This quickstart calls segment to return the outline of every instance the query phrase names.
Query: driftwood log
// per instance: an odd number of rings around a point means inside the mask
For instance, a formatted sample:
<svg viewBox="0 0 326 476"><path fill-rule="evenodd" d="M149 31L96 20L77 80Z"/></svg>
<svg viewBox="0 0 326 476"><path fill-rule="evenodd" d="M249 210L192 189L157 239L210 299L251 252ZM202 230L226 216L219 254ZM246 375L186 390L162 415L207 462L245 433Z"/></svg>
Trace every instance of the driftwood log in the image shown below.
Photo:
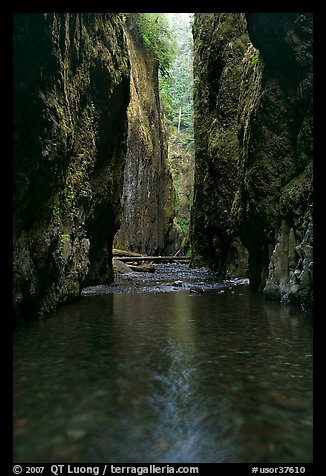
<svg viewBox="0 0 326 476"><path fill-rule="evenodd" d="M125 262L135 262L140 261L138 262L146 261L155 263L164 262L185 261L190 261L191 258L187 256L119 256L119 260Z"/></svg>
<svg viewBox="0 0 326 476"><path fill-rule="evenodd" d="M140 253L132 252L128 250L123 250L115 248L113 248L112 253L113 256L116 257L141 257L142 255Z"/></svg>
<svg viewBox="0 0 326 476"><path fill-rule="evenodd" d="M166 262L188 262L191 258L187 256L145 256L138 253L132 252L125 250L115 249L114 247L113 252L114 258L126 264L130 269L134 271L145 272L155 272L155 263Z"/></svg>

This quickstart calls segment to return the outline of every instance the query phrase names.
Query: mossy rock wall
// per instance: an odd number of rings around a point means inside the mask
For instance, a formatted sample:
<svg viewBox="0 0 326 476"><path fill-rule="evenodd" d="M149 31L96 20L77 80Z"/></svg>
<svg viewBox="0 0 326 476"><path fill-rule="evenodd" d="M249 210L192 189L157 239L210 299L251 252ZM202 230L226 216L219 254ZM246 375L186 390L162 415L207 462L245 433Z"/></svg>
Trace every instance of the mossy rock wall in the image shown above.
<svg viewBox="0 0 326 476"><path fill-rule="evenodd" d="M240 88L245 65L243 61L250 45L244 13L202 13L196 14L193 27L194 47L194 104L195 170L194 198L191 216L191 241L194 264L207 266L219 272L224 278L232 262L233 274L237 274L237 265L231 257L231 244L234 237L231 228L231 210L238 184L238 170L240 149L238 137L238 116L240 96Z"/></svg>
<svg viewBox="0 0 326 476"><path fill-rule="evenodd" d="M259 51L261 72L261 85L245 104L254 101L255 105L240 116L239 133L241 148L238 199L234 204L234 216L239 225L241 239L249 250L251 285L270 297L299 304L308 310L312 305L312 258L313 238L312 209L312 157L313 147L312 100L312 14L287 13L273 14L257 14L246 14L250 37L253 44Z"/></svg>
<svg viewBox="0 0 326 476"><path fill-rule="evenodd" d="M245 14L245 29L249 32L250 41L244 49L242 58L234 58L231 63L241 64L237 81L237 93L235 98L233 80L229 86L227 79L230 69L223 60L231 45L227 35L233 22L244 19L240 14L197 14L194 27L195 65L200 76L195 91L196 118L195 123L196 157L195 198L192 215L193 219L192 237L195 259L218 270L225 276L230 267L230 252L233 240L239 240L248 252L250 285L255 289L284 302L294 302L309 308L312 302L312 104L312 14L287 13L271 14ZM233 117L232 125L225 121L225 138L233 131L237 132L226 142L221 136L220 129L207 128L207 123L220 124L225 109L224 100L220 93L224 86L224 97L234 98L233 108L237 113L228 111L225 117ZM240 37L231 41L242 44L245 33L231 29ZM202 240L198 240L198 230L202 230ZM215 152L211 153L215 139ZM231 152L226 162L226 152Z"/></svg>
<svg viewBox="0 0 326 476"><path fill-rule="evenodd" d="M127 23L125 27L128 40L128 47L131 69L131 81L130 86L131 98L128 110L128 141L122 200L121 226L115 238L115 247L152 255L175 251L178 241L172 235L174 226L173 221L175 214L175 192L168 163L168 154L167 135L163 125L158 86L158 64L152 53L145 48L137 34Z"/></svg>
<svg viewBox="0 0 326 476"><path fill-rule="evenodd" d="M14 308L17 317L29 318L46 316L61 303L65 303L79 295L81 287L85 284L110 282L113 278L111 253L113 236L117 232L126 148L127 120L126 110L129 100L129 64L125 37L119 15L106 13L37 13L29 14L21 13L14 16L14 254Z"/></svg>

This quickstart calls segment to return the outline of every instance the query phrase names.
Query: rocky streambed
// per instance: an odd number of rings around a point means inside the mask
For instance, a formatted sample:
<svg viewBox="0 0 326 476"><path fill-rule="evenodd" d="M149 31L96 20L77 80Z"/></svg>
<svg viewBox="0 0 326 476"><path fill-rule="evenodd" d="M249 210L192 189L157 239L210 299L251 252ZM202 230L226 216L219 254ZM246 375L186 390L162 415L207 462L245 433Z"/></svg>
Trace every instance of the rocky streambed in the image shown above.
<svg viewBox="0 0 326 476"><path fill-rule="evenodd" d="M120 293L151 293L187 291L191 294L199 294L211 289L218 289L220 293L224 293L226 290L232 293L233 287L241 285L249 285L249 279L239 279L221 280L218 274L203 268L191 268L188 264L180 263L173 263L169 264L159 264L155 265L155 272L139 272L133 271L116 273L114 283L110 285L100 285L87 287L82 290L82 296L103 294Z"/></svg>

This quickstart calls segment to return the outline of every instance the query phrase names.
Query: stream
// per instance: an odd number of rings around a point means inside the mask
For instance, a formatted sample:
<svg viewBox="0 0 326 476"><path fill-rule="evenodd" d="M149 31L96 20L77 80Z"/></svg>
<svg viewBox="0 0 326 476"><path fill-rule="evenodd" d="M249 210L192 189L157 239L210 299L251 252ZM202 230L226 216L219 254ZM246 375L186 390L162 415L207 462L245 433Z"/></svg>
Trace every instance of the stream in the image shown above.
<svg viewBox="0 0 326 476"><path fill-rule="evenodd" d="M220 281L217 276L203 269L190 269L186 264L156 265L155 273L131 273L117 275L114 285L85 288L79 301L59 309L46 320L19 323L14 332L14 462L53 463L218 463L252 462L303 463L312 461L312 383L312 318L299 309L268 300L251 290L247 280Z"/></svg>

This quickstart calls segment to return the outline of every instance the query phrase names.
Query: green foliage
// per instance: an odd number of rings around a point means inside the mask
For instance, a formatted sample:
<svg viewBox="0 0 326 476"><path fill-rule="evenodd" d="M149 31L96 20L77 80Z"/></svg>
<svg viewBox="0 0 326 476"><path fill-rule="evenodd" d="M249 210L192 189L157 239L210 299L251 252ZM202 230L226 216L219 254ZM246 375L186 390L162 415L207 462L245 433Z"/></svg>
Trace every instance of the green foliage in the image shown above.
<svg viewBox="0 0 326 476"><path fill-rule="evenodd" d="M261 60L260 55L258 50L257 52L255 52L251 58L251 63L253 66L259 63Z"/></svg>
<svg viewBox="0 0 326 476"><path fill-rule="evenodd" d="M178 13L180 14L167 14L172 26L178 46L174 60L171 65L171 72L169 80L169 92L173 102L174 114L170 119L173 126L178 127L179 113L181 107L181 129L189 131L193 136L193 86L194 82L193 73L193 62L192 39L192 18L187 14Z"/></svg>
<svg viewBox="0 0 326 476"><path fill-rule="evenodd" d="M310 161L310 157L305 153L301 151L298 157L298 164L300 169L304 168L309 162Z"/></svg>
<svg viewBox="0 0 326 476"><path fill-rule="evenodd" d="M176 191L177 224L181 227L184 235L188 236L190 217L190 209L192 201L194 165L193 126L193 74L192 27L191 15L184 13L171 14L153 13L126 13L126 26L133 39L143 46L158 63L160 100L166 127L169 131L169 165L171 170ZM178 131L180 108L181 112L180 130Z"/></svg>
<svg viewBox="0 0 326 476"><path fill-rule="evenodd" d="M170 93L169 82L167 78L160 76L159 79L159 84L160 98L164 113L164 119L172 118L174 114L174 108L173 99ZM168 123L169 125L169 121L168 119Z"/></svg>
<svg viewBox="0 0 326 476"><path fill-rule="evenodd" d="M311 160L312 162L313 154L313 142L312 138L308 136L308 137L305 138L304 142L299 145L297 152L297 161L296 159L297 172L301 172L309 163Z"/></svg>
<svg viewBox="0 0 326 476"><path fill-rule="evenodd" d="M59 235L60 241L61 244L65 243L70 242L70 235L66 234L65 234L61 232Z"/></svg>
<svg viewBox="0 0 326 476"><path fill-rule="evenodd" d="M176 192L177 222L186 238L189 234L190 220L190 214L193 190L194 168L193 110L193 59L192 36L192 16L186 13L167 13L167 17L170 22L178 47L170 67L170 78L160 78L160 93L167 124L170 132L169 139L169 162ZM178 132L180 109L181 113L180 129Z"/></svg>
<svg viewBox="0 0 326 476"><path fill-rule="evenodd" d="M52 207L52 213L53 217L56 221L60 219L61 214L59 205L56 201Z"/></svg>
<svg viewBox="0 0 326 476"><path fill-rule="evenodd" d="M139 40L145 48L149 50L157 61L160 74L164 77L169 77L169 70L176 46L168 21L163 13L128 13L126 16L126 23L133 36Z"/></svg>
<svg viewBox="0 0 326 476"><path fill-rule="evenodd" d="M184 231L188 231L189 225L189 219L185 217L180 217L182 218L177 218L177 223L181 228Z"/></svg>

